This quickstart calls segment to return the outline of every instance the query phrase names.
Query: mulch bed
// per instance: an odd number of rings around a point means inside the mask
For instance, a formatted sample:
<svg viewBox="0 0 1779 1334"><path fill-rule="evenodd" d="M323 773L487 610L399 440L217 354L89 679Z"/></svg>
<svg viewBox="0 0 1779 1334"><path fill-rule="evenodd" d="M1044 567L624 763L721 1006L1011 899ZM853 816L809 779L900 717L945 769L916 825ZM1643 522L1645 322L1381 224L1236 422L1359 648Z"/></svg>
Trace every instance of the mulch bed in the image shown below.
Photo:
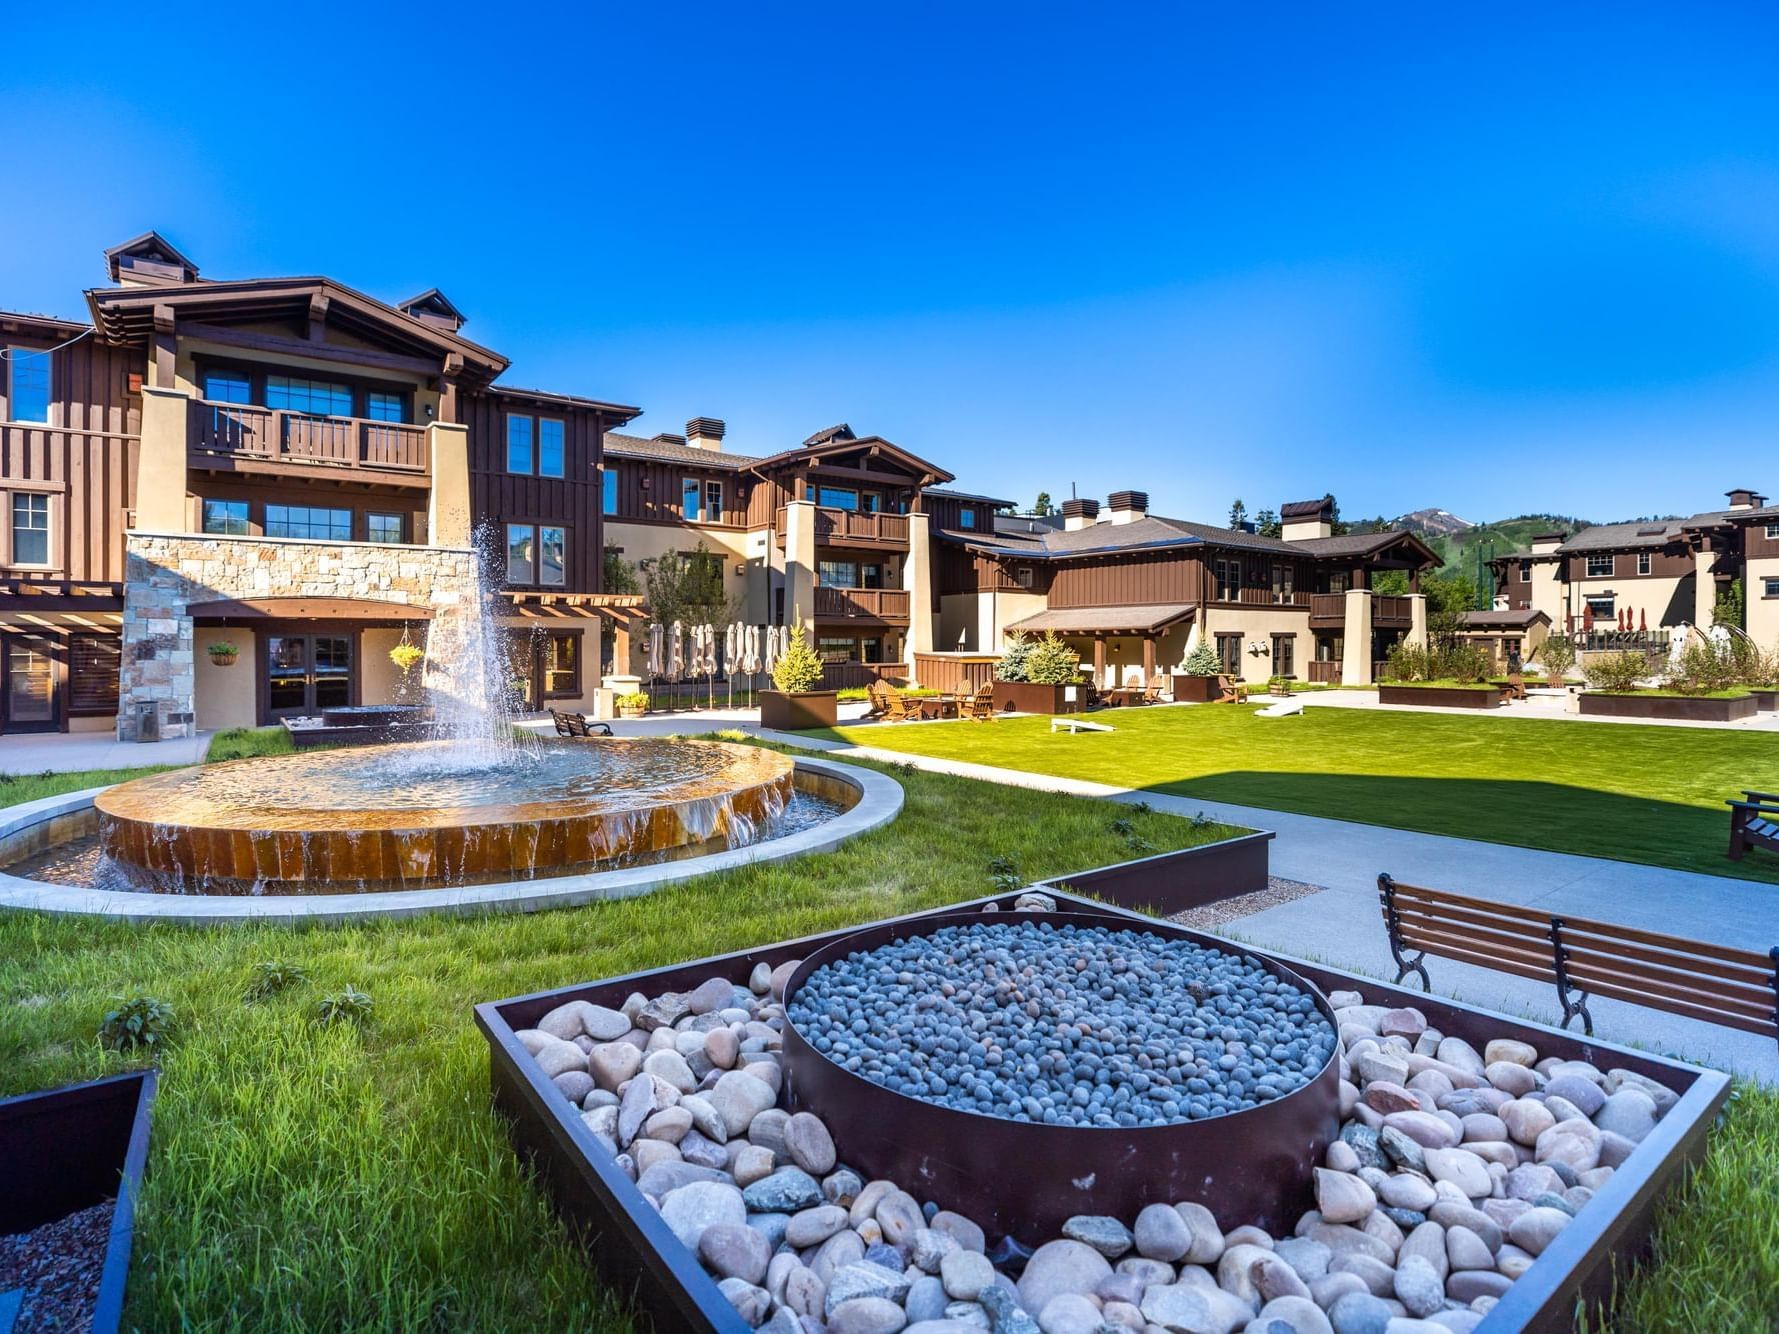
<svg viewBox="0 0 1779 1334"><path fill-rule="evenodd" d="M1267 888L1175 914L1168 920L1191 929L1207 929L1300 898L1322 892L1326 887L1269 875Z"/></svg>
<svg viewBox="0 0 1779 1334"><path fill-rule="evenodd" d="M0 1296L24 1289L24 1301L12 1330L17 1334L33 1331L83 1331L91 1328L114 1211L114 1201L108 1200L25 1233L0 1236Z"/></svg>

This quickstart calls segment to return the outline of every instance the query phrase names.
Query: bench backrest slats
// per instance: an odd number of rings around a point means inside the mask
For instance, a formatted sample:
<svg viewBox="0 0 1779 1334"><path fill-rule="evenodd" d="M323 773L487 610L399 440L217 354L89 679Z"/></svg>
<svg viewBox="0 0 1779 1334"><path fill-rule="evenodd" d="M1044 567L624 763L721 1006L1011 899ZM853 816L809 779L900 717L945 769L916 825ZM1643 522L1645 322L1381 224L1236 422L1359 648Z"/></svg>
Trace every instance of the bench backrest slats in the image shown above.
<svg viewBox="0 0 1779 1334"><path fill-rule="evenodd" d="M1422 887L1393 883L1393 899L1399 907L1411 903L1421 904L1431 909L1475 912L1494 917L1508 918L1536 923L1543 927L1548 926L1550 913L1535 908L1431 890Z"/></svg>
<svg viewBox="0 0 1779 1334"><path fill-rule="evenodd" d="M1395 905L1399 918L1405 922L1411 919L1429 923L1440 922L1459 923L1469 927L1486 928L1505 936L1548 941L1549 933L1549 917L1544 916L1533 919L1503 916L1462 908L1429 905L1397 898Z"/></svg>
<svg viewBox="0 0 1779 1334"><path fill-rule="evenodd" d="M1631 961L1689 977L1710 979L1713 983L1732 989L1749 988L1764 995L1770 1006L1775 999L1772 987L1773 966L1770 961L1764 969L1704 960L1681 953L1617 941L1576 930L1570 919L1562 920L1561 936L1564 946L1575 958L1585 955L1614 960Z"/></svg>
<svg viewBox="0 0 1779 1334"><path fill-rule="evenodd" d="M1779 1028L1770 1016L1760 1020L1750 1019L1682 1001L1665 998L1654 1000L1640 988L1612 983L1596 981L1585 984L1591 994L1667 1011L1713 1024L1773 1036Z"/></svg>
<svg viewBox="0 0 1779 1334"><path fill-rule="evenodd" d="M1437 946L1425 946L1430 953L1461 962L1471 963L1491 970L1509 973L1536 981L1548 983L1554 981L1554 974L1548 963L1537 965L1521 962L1516 958L1504 956L1487 949L1463 945L1442 944ZM1417 944L1415 948L1424 948Z"/></svg>
<svg viewBox="0 0 1779 1334"><path fill-rule="evenodd" d="M1713 1008L1771 1022L1775 1001L1770 987L1764 997L1757 992L1727 989L1710 983L1659 972L1642 966L1594 956L1572 955L1567 956L1566 965L1571 980L1584 988L1596 983L1635 987L1650 995Z"/></svg>
<svg viewBox="0 0 1779 1334"><path fill-rule="evenodd" d="M1485 958L1506 961L1511 961L1545 979L1554 979L1554 969L1548 946L1541 952L1528 944L1491 938L1468 932L1452 932L1424 926L1410 926L1404 922L1400 934L1404 944L1449 957L1455 949L1469 950Z"/></svg>
<svg viewBox="0 0 1779 1334"><path fill-rule="evenodd" d="M1573 918L1560 914L1565 936L1574 931L1603 938L1654 946L1704 959L1751 968L1768 977L1772 975L1774 964L1770 956L1762 952L1675 937L1586 919Z"/></svg>

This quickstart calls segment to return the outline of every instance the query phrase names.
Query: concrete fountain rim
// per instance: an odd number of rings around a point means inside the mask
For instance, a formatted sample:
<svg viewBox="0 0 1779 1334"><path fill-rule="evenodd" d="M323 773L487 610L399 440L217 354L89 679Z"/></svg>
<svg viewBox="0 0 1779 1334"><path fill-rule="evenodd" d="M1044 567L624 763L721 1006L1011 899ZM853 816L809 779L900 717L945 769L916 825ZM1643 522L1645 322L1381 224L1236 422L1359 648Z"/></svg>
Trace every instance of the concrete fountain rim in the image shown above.
<svg viewBox="0 0 1779 1334"><path fill-rule="evenodd" d="M0 873L0 910L35 911L65 916L105 918L134 923L167 922L210 926L270 922L293 924L339 924L447 913L466 915L506 911L534 911L636 896L697 876L834 849L847 840L884 825L899 815L905 797L900 784L885 774L836 761L798 755L793 771L846 783L859 792L859 801L835 818L785 837L695 858L544 879L490 883L447 888L322 895L195 895L103 890L54 884ZM89 809L108 785L24 803L0 813L0 841L7 841L36 826Z"/></svg>

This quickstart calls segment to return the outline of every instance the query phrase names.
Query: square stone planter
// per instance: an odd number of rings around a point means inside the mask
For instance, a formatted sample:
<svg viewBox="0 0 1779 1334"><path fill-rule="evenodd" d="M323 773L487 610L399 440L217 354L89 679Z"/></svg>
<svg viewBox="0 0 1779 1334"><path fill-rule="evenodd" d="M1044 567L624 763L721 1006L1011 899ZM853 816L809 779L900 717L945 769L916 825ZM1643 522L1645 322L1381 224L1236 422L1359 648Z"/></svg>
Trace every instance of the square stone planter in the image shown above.
<svg viewBox="0 0 1779 1334"><path fill-rule="evenodd" d="M1753 694L1723 698L1710 698L1637 694L1609 694L1592 690L1579 693L1579 710L1582 715L1640 718L1661 721L1688 721L1725 722L1754 717L1758 710L1757 697Z"/></svg>
<svg viewBox="0 0 1779 1334"><path fill-rule="evenodd" d="M1380 704L1456 708L1491 709L1500 707L1503 701L1503 692L1500 688L1487 686L1469 687L1446 687L1379 684L1378 690Z"/></svg>
<svg viewBox="0 0 1779 1334"><path fill-rule="evenodd" d="M833 727L837 722L837 691L821 691L789 693L764 689L760 694L761 726L768 729L793 731Z"/></svg>

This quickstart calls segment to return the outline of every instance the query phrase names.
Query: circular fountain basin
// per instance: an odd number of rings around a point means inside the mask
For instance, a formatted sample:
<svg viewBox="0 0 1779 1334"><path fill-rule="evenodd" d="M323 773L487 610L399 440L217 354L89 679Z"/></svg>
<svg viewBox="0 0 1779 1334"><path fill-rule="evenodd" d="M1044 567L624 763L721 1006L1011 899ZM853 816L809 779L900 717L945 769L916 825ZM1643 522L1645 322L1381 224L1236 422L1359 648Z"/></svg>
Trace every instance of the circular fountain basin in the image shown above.
<svg viewBox="0 0 1779 1334"><path fill-rule="evenodd" d="M792 794L792 760L772 751L720 742L630 738L531 742L497 753L440 740L249 759L179 770L119 784L94 798L103 853L130 884L156 891L213 894L318 894L465 885L520 880L697 855L748 843L784 809Z"/></svg>
<svg viewBox="0 0 1779 1334"><path fill-rule="evenodd" d="M892 942L924 937L948 928L980 928L1007 918L979 913L943 913L864 929L805 956L786 986L783 1054L788 1104L848 1128L847 1161L866 1176L892 1179L979 1222L992 1237L1009 1236L1029 1244L1054 1235L1072 1215L1131 1216L1153 1201L1197 1200L1221 1218L1241 1218L1275 1231L1289 1227L1308 1204L1313 1172L1339 1128L1339 1058L1337 1049L1294 1090L1256 1106L1203 1119L1130 1126L1065 1125L1010 1119L903 1093L846 1068L817 1050L793 1016L797 992L819 969ZM1335 1019L1324 997L1306 980L1271 959L1232 949L1227 942L1160 922L1146 922L1141 932L1239 956L1314 999L1315 1011L1333 1030ZM1129 931L1130 923L1082 914L1048 913L1029 919L1051 925Z"/></svg>

